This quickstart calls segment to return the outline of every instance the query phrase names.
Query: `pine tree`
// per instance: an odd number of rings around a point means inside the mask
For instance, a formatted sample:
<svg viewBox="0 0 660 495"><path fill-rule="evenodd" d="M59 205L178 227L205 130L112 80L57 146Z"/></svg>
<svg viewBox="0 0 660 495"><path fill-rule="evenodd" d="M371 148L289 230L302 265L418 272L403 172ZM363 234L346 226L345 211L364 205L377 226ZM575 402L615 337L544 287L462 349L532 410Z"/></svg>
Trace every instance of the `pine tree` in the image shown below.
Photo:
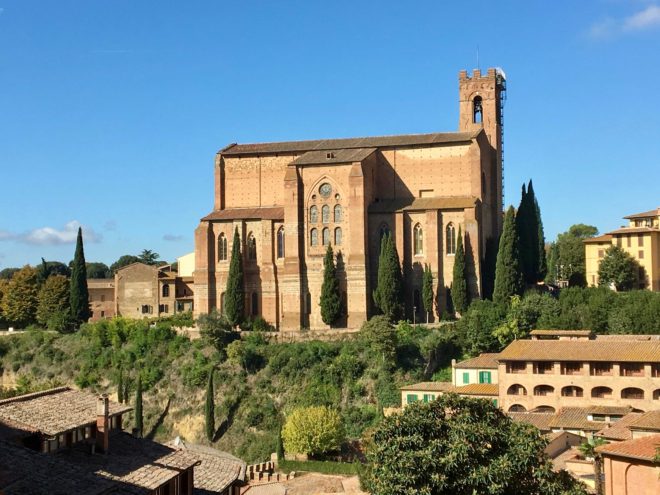
<svg viewBox="0 0 660 495"><path fill-rule="evenodd" d="M462 314L467 310L469 303L469 296L467 286L467 281L466 264L465 251L460 227L459 226L453 270L452 295L454 307L456 311Z"/></svg>
<svg viewBox="0 0 660 495"><path fill-rule="evenodd" d="M433 275L429 264L425 264L422 283L422 295L423 303L427 317L427 324L429 321L429 313L432 313L433 309L434 296L433 285Z"/></svg>
<svg viewBox="0 0 660 495"><path fill-rule="evenodd" d="M379 258L378 275L378 279L377 286L373 294L374 301L376 305L385 316L392 322L397 321L403 312L402 276L398 254L390 233L386 233L381 240L381 250Z"/></svg>
<svg viewBox="0 0 660 495"><path fill-rule="evenodd" d="M86 267L83 244L82 231L79 226L74 258L72 263L70 285L70 298L71 315L76 325L87 321L90 316L88 287L87 286Z"/></svg>
<svg viewBox="0 0 660 495"><path fill-rule="evenodd" d="M509 207L506 213L497 257L495 283L493 297L495 303L508 305L513 295L522 295L524 288L524 284L520 264L518 249L519 245L517 235L516 222L515 213L513 207Z"/></svg>
<svg viewBox="0 0 660 495"><path fill-rule="evenodd" d="M324 323L331 326L337 321L341 314L341 299L338 279L336 273L336 269L333 250L330 244L328 244L323 263L324 264L323 281L321 291L320 300L321 316Z"/></svg>
<svg viewBox="0 0 660 495"><path fill-rule="evenodd" d="M138 437L142 437L143 427L143 415L142 392L142 385L141 376L138 374L136 389L135 402L134 412L135 418L135 428L137 431Z"/></svg>
<svg viewBox="0 0 660 495"><path fill-rule="evenodd" d="M212 368L209 373L206 396L205 413L206 434L208 441L213 441L215 434L215 420L214 397L214 390L213 377L214 371Z"/></svg>
<svg viewBox="0 0 660 495"><path fill-rule="evenodd" d="M117 392L118 400L119 404L124 402L124 388L123 371L123 367L120 366L119 370L117 386Z"/></svg>
<svg viewBox="0 0 660 495"><path fill-rule="evenodd" d="M236 228L233 239L231 258L225 294L224 312L227 319L232 326L235 326L242 322L244 314L244 298L243 275L243 267L238 228Z"/></svg>

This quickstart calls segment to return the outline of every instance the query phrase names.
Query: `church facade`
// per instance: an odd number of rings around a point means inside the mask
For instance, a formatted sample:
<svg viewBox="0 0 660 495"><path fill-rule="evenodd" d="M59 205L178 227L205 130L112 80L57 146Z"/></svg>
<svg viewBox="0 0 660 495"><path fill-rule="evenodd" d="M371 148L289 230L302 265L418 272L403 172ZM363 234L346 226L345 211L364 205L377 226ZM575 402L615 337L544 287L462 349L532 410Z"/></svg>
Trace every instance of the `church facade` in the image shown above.
<svg viewBox="0 0 660 495"><path fill-rule="evenodd" d="M407 318L426 319L421 302L422 273L426 263L432 268L436 298L433 316L436 320L447 304L447 288L451 286L457 236L462 233L466 248L469 289L476 298L482 293L486 242L499 236L502 220L502 106L506 82L502 71L490 68L485 74L459 72L459 127L458 132L251 144L231 144L218 152L215 162L215 194L213 211L202 218L195 232L195 314L222 309L235 228L239 232L243 256L246 316L260 316L279 329L328 328L321 320L319 303L325 250L330 242L335 251L345 314L338 326L358 327L375 312L372 294L376 285L380 240L385 231L392 234L402 263Z"/></svg>

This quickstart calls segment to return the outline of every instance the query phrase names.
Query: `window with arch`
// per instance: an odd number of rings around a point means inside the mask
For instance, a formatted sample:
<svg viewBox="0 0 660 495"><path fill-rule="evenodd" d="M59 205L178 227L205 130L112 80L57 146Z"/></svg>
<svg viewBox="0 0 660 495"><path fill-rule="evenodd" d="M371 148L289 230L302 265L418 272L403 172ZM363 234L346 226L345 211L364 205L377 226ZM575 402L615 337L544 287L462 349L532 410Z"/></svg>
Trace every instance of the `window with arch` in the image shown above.
<svg viewBox="0 0 660 495"><path fill-rule="evenodd" d="M285 240L284 227L282 226L278 229L277 234L277 258L282 259L280 258L284 258L285 254Z"/></svg>
<svg viewBox="0 0 660 495"><path fill-rule="evenodd" d="M455 255L456 251L456 231L455 227L453 223L449 223L446 228L445 235L446 255Z"/></svg>
<svg viewBox="0 0 660 495"><path fill-rule="evenodd" d="M653 400L660 400L660 389L657 389L653 391Z"/></svg>
<svg viewBox="0 0 660 495"><path fill-rule="evenodd" d="M591 392L591 397L594 398L611 398L613 392L611 388L603 386L598 386L600 387L594 387Z"/></svg>
<svg viewBox="0 0 660 495"><path fill-rule="evenodd" d="M509 412L526 412L526 408L523 406L519 404L515 404L511 406L510 407L508 411Z"/></svg>
<svg viewBox="0 0 660 495"><path fill-rule="evenodd" d="M621 392L621 399L644 399L644 390L634 387L630 387L628 388L624 388Z"/></svg>
<svg viewBox="0 0 660 495"><path fill-rule="evenodd" d="M323 229L322 234L322 241L324 246L327 246L330 242L330 231L327 227Z"/></svg>
<svg viewBox="0 0 660 495"><path fill-rule="evenodd" d="M338 246L342 244L342 231L341 227L336 227L334 233L334 243L337 247Z"/></svg>
<svg viewBox="0 0 660 495"><path fill-rule="evenodd" d="M310 245L313 246L317 246L318 244L318 231L316 228L312 228L310 232Z"/></svg>
<svg viewBox="0 0 660 495"><path fill-rule="evenodd" d="M258 307L258 294L257 292L253 292L251 296L251 312L253 316L257 316L259 314Z"/></svg>
<svg viewBox="0 0 660 495"><path fill-rule="evenodd" d="M423 255L423 231L421 226L418 222L413 229L413 239L414 255Z"/></svg>
<svg viewBox="0 0 660 495"><path fill-rule="evenodd" d="M518 384L514 384L509 387L507 391L507 395L519 395L526 396L527 392L526 388L522 385Z"/></svg>
<svg viewBox="0 0 660 495"><path fill-rule="evenodd" d="M555 413L556 411L554 407L546 405L542 405L537 407L531 412L542 413Z"/></svg>
<svg viewBox="0 0 660 495"><path fill-rule="evenodd" d="M342 222L343 218L343 211L341 205L335 205L334 208L334 223L338 223Z"/></svg>
<svg viewBox="0 0 660 495"><path fill-rule="evenodd" d="M228 254L227 243L227 239L224 233L220 233L218 240L218 261L226 261Z"/></svg>
<svg viewBox="0 0 660 495"><path fill-rule="evenodd" d="M170 295L170 289L169 284L164 284L162 287L162 297L169 297Z"/></svg>
<svg viewBox="0 0 660 495"><path fill-rule="evenodd" d="M330 207L327 205L323 205L322 208L322 223L326 224L330 222Z"/></svg>
<svg viewBox="0 0 660 495"><path fill-rule="evenodd" d="M249 233L247 239L247 256L248 260L255 261L257 260L257 253L256 240L253 233Z"/></svg>
<svg viewBox="0 0 660 495"><path fill-rule="evenodd" d="M549 385L539 385L535 387L534 388L534 395L537 396L546 396L551 394L554 393L554 387L553 387Z"/></svg>
<svg viewBox="0 0 660 495"><path fill-rule="evenodd" d="M312 205L310 208L309 213L309 222L312 223L317 223L318 221L318 209L316 205Z"/></svg>
<svg viewBox="0 0 660 495"><path fill-rule="evenodd" d="M583 390L581 387L575 386L567 386L562 388L561 393L562 397L583 397Z"/></svg>
<svg viewBox="0 0 660 495"><path fill-rule="evenodd" d="M483 102L481 96L475 96L473 103L473 123L483 123Z"/></svg>

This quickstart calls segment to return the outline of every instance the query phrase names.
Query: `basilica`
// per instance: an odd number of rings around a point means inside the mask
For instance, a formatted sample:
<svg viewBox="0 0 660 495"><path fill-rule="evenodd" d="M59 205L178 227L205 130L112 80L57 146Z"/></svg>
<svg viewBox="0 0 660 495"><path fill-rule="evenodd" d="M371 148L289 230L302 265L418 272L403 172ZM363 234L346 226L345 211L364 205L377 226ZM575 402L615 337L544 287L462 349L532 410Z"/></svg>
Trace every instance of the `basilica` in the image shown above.
<svg viewBox="0 0 660 495"><path fill-rule="evenodd" d="M228 145L217 153L214 166L215 190L213 210L202 218L195 232L194 305L196 315L222 309L234 233L238 228L243 256L246 316L260 316L280 330L320 329L328 327L321 320L319 303L324 256L328 243L335 250L345 313L339 326L355 328L377 311L371 296L376 285L380 239L387 231L393 236L402 265L407 318L426 319L420 298L423 268L428 263L433 273L435 297L432 319L437 319L446 306L458 236L462 234L466 251L469 290L475 298L482 293L485 250L489 240L497 239L502 225L502 111L506 88L505 74L499 69L488 69L486 73L461 71L459 75L459 124L456 132Z"/></svg>

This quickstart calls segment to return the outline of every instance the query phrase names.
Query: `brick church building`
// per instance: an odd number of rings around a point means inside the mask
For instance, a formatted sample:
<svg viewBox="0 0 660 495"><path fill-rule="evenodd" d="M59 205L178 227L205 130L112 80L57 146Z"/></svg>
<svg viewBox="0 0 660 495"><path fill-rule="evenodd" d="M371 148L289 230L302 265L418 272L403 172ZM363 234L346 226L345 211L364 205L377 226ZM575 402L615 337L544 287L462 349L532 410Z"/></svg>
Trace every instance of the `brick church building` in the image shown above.
<svg viewBox="0 0 660 495"><path fill-rule="evenodd" d="M329 242L338 255L338 273L346 314L340 326L357 327L375 312L372 293L376 285L380 237L389 230L395 241L404 273L407 317L424 318L420 295L424 264L429 264L433 273L437 301L433 313L435 319L446 306L446 288L451 286L456 240L460 229L466 245L470 291L475 296L481 295L486 242L499 236L502 220L502 110L506 81L501 70L489 69L485 75L476 69L470 77L466 71L459 72L459 127L457 132L358 138L229 145L218 152L215 162L215 194L213 210L202 219L195 232L194 306L196 315L222 308L235 228L240 234L244 263L246 315L260 316L281 330L328 327L321 321L319 301L322 282L323 256Z"/></svg>

